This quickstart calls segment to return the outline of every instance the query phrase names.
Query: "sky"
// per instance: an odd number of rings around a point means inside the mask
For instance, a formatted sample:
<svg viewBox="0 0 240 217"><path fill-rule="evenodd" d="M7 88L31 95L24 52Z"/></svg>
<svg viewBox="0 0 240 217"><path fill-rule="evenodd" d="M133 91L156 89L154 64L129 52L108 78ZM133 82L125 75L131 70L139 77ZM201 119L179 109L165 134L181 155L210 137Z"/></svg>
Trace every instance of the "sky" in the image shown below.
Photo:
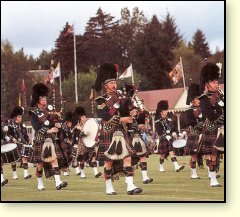
<svg viewBox="0 0 240 217"><path fill-rule="evenodd" d="M168 11L174 18L179 31L187 42L191 40L195 32L199 29L204 33L210 48L211 52L215 52L217 46L220 50L224 49L224 1L218 1L143 1L104 1L80 2L64 1L58 2L36 1L33 2L1 1L1 40L9 40L12 44L15 51L23 48L26 55L32 54L34 57L38 57L42 50L49 51L54 48L55 42L66 23L74 24L76 34L83 34L89 18L95 16L99 6L104 12L109 13L117 19L120 19L120 13L122 8L127 7L132 12L133 7L138 7L141 12L142 10L149 21L153 15L157 16L159 20L163 20Z"/></svg>

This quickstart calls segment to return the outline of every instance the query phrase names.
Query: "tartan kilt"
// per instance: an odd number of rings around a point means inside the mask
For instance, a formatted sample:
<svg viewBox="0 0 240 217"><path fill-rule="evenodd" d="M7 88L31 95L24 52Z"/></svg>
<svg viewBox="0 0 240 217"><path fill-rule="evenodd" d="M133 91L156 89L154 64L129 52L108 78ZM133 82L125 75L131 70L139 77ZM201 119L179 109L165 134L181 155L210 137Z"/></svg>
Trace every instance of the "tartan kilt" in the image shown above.
<svg viewBox="0 0 240 217"><path fill-rule="evenodd" d="M44 170L46 178L48 178L54 175L54 171L52 167L50 162L43 162L41 156L42 156L42 152L44 141L45 139L40 141L36 140L35 140L33 152L33 162L36 163L43 163ZM63 142L60 141L62 140L55 141L52 135L48 134L46 138L52 138L55 150L57 156L58 166L60 170L63 170L67 168L68 167L66 155L64 154L64 150L65 146Z"/></svg>
<svg viewBox="0 0 240 217"><path fill-rule="evenodd" d="M82 142L79 142L78 149L79 147L79 151L77 159L79 161L85 161L89 163L91 163L92 160L96 155L95 147L93 147L89 148L85 146Z"/></svg>
<svg viewBox="0 0 240 217"><path fill-rule="evenodd" d="M217 134L218 130L217 128L210 131L206 131L208 130L203 131L203 138L199 146L199 153L209 155L213 155L217 154L217 151L213 146L217 138Z"/></svg>
<svg viewBox="0 0 240 217"><path fill-rule="evenodd" d="M189 134L188 137L186 145L186 155L190 155L197 154L197 152L199 148L199 135L196 131L196 133Z"/></svg>
<svg viewBox="0 0 240 217"><path fill-rule="evenodd" d="M67 155L65 155L67 159L68 165L70 165L72 160L72 151L73 147L72 144L70 144L66 142L63 144L65 144L66 152L65 154Z"/></svg>
<svg viewBox="0 0 240 217"><path fill-rule="evenodd" d="M170 151L174 151L172 143L173 143L173 139L172 139L168 141L167 139L163 138L160 137L159 139L159 143L158 147L157 152L156 154L165 155L165 157L168 156Z"/></svg>
<svg viewBox="0 0 240 217"><path fill-rule="evenodd" d="M108 131L104 130L104 127L100 132L99 141L98 145L99 144L97 156L97 160L100 161L107 161L112 160L106 156L105 157L104 151L105 153L108 149L112 141L113 135L115 131L120 131L123 133L126 144L127 150L130 156L134 155L134 151L132 145L131 145L127 134L122 127L118 126L117 126L111 130Z"/></svg>

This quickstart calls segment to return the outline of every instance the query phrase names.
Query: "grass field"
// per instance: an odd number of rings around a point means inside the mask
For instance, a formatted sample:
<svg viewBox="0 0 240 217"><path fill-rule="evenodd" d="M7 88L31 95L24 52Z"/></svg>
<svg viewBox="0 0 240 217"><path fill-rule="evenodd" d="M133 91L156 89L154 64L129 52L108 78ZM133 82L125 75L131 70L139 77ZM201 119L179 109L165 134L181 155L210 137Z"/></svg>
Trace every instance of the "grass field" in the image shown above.
<svg viewBox="0 0 240 217"><path fill-rule="evenodd" d="M19 180L13 180L10 165L4 165L4 178L8 179L9 183L3 187L1 187L1 202L14 201L137 201L207 201L224 201L224 187L214 188L209 186L210 182L207 175L207 169L200 169L197 171L201 179L197 180L191 180L190 177L189 156L182 157L178 157L178 162L184 164L186 168L178 173L173 170L173 165L171 160L165 160L165 168L166 172L162 173L158 172L159 166L158 154L148 158L148 176L154 179L153 183L144 185L142 182L141 169L135 170L134 183L139 187L143 188L143 192L139 195L127 195L126 188L123 177L113 183L117 195L111 196L105 194L105 184L103 176L97 179L94 177L92 168L87 167L85 171L87 178L85 179L80 179L80 176L76 176L74 171L71 167L70 176L66 177L62 176L62 180L68 182L68 186L64 189L57 191L55 188L55 184L54 180L49 180L43 179L46 191L39 192L37 188L37 181L34 175L35 168L29 168L30 173L34 176L26 181L23 177L23 169L19 168L17 169ZM224 185L224 162L222 162L219 173L221 176L219 179L220 184ZM103 166L98 169L103 173Z"/></svg>

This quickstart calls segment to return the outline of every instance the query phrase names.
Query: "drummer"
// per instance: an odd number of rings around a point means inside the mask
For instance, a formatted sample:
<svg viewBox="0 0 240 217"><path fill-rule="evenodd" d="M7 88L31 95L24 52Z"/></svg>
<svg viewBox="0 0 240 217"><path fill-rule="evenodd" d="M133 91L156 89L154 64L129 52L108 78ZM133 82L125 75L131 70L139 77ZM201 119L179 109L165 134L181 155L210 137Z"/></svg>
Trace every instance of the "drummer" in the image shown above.
<svg viewBox="0 0 240 217"><path fill-rule="evenodd" d="M24 112L22 107L18 106L17 106L15 107L14 107L10 115L11 122L9 126L8 127L8 135L12 137L13 142L17 144L19 153L20 153L21 156L24 147L22 146L25 145L29 145L30 140L29 139L29 135L28 137L27 130L25 124L22 123L23 112ZM28 162L30 157L22 156L21 159L23 164L24 174L24 178L27 179L31 178L33 176L28 173ZM12 162L13 179L18 179L16 168L16 162Z"/></svg>
<svg viewBox="0 0 240 217"><path fill-rule="evenodd" d="M75 108L74 115L74 119L73 121L75 125L73 132L73 146L77 145L78 149L77 161L76 165L72 164L77 172L79 169L77 168L80 168L80 174L81 179L85 179L86 177L84 167L85 169L85 164L88 163L93 169L95 178L99 178L102 174L98 170L96 158L96 152L95 147L86 147L82 141L82 137L86 136L83 131L83 127L87 119L85 110L83 107L79 106Z"/></svg>
<svg viewBox="0 0 240 217"><path fill-rule="evenodd" d="M159 142L157 150L157 154L161 155L160 156L160 167L159 171L161 172L165 172L164 165L164 159L168 157L169 154L174 165L175 171L178 172L184 169L185 166L183 165L180 166L178 163L174 152L172 142L173 144L173 136L175 136L177 131L176 126L176 124L172 118L170 118L170 114L168 112L168 101L166 100L162 100L158 102L158 103L156 111L155 124L156 130L158 134L159 138Z"/></svg>
<svg viewBox="0 0 240 217"><path fill-rule="evenodd" d="M6 134L8 130L8 126L7 126L2 127L1 125L1 146L8 142L10 142L10 139ZM1 162L1 186L3 186L7 184L8 183L8 179L4 179L3 170L3 162Z"/></svg>
<svg viewBox="0 0 240 217"><path fill-rule="evenodd" d="M197 83L193 83L189 86L188 93L186 103L186 104L190 106L187 111L184 112L186 123L188 126L188 138L186 146L186 150L187 154L191 155L190 161L191 173L191 179L199 179L201 178L197 175L196 164L198 156L198 155L203 156L199 153L199 145L200 139L202 135L203 124L202 113L200 107L200 101L198 97L201 95L200 92L200 87Z"/></svg>

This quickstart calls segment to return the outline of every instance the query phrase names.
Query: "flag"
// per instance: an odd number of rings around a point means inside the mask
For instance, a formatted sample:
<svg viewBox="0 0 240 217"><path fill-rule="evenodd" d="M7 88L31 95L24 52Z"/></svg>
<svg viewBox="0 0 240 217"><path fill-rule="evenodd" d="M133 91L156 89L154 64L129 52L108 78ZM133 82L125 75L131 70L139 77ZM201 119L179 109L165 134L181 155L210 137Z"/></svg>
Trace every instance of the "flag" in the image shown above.
<svg viewBox="0 0 240 217"><path fill-rule="evenodd" d="M22 96L24 94L25 90L25 83L23 78L22 80L21 86L21 90Z"/></svg>
<svg viewBox="0 0 240 217"><path fill-rule="evenodd" d="M178 62L174 68L169 74L169 76L172 80L174 84L177 84L180 80L182 77L182 69L181 62Z"/></svg>
<svg viewBox="0 0 240 217"><path fill-rule="evenodd" d="M60 62L58 62L58 64L54 71L53 72L53 79L58 78L56 77L60 77L60 72L61 74L60 67Z"/></svg>
<svg viewBox="0 0 240 217"><path fill-rule="evenodd" d="M64 35L64 37L68 36L69 34L73 34L74 32L74 30L73 25L69 25L68 29L67 30Z"/></svg>
<svg viewBox="0 0 240 217"><path fill-rule="evenodd" d="M132 77L133 76L133 72L132 65L131 63L130 65L122 74L119 78L120 79L129 78L127 77Z"/></svg>

